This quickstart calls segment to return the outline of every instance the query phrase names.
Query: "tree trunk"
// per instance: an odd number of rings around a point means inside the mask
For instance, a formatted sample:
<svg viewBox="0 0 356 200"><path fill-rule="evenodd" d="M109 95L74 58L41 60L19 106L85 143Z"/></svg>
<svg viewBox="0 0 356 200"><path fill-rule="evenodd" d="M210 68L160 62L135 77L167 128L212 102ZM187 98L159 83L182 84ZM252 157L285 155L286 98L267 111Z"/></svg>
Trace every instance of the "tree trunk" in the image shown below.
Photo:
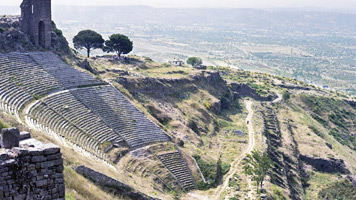
<svg viewBox="0 0 356 200"><path fill-rule="evenodd" d="M87 56L89 59L90 55L90 48L87 48Z"/></svg>
<svg viewBox="0 0 356 200"><path fill-rule="evenodd" d="M122 52L117 52L118 57L120 60Z"/></svg>

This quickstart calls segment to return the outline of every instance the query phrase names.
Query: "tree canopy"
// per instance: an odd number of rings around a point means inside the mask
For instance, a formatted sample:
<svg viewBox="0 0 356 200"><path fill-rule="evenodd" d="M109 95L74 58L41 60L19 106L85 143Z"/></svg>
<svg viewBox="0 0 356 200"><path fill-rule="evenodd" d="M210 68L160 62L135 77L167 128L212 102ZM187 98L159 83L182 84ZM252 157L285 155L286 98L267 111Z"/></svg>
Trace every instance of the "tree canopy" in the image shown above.
<svg viewBox="0 0 356 200"><path fill-rule="evenodd" d="M290 99L291 95L288 91L285 91L282 96L284 101L288 101Z"/></svg>
<svg viewBox="0 0 356 200"><path fill-rule="evenodd" d="M109 40L105 41L105 44L104 51L108 53L113 52L114 52L119 56L117 57L121 57L121 54L126 54L130 53L133 49L133 43L127 36L120 34L114 34L109 37Z"/></svg>
<svg viewBox="0 0 356 200"><path fill-rule="evenodd" d="M74 46L76 49L80 49L85 48L87 51L87 57L90 57L91 50L96 49L103 48L104 40L100 34L94 31L90 30L82 30L84 31L80 31L73 39Z"/></svg>
<svg viewBox="0 0 356 200"><path fill-rule="evenodd" d="M201 58L197 57L190 57L189 59L188 57L187 63L193 66L194 67L201 65L202 65L203 62Z"/></svg>
<svg viewBox="0 0 356 200"><path fill-rule="evenodd" d="M262 186L268 171L269 171L272 165L272 162L268 156L268 155L269 154L260 152L261 151L254 150L251 154L247 155L247 161L245 166L244 167L244 173L252 176L252 180L257 182L257 191L259 194L259 187L261 188Z"/></svg>

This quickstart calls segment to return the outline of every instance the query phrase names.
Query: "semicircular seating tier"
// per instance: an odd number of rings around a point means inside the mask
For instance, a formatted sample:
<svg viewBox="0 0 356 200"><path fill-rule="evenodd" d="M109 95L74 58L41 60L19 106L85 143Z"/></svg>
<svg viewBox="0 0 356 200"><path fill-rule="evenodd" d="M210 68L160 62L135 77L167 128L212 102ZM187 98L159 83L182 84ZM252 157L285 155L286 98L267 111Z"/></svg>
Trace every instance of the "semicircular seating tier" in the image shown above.
<svg viewBox="0 0 356 200"><path fill-rule="evenodd" d="M172 141L170 137L156 124L147 118L144 113L134 106L122 93L112 86L95 78L89 74L73 68L61 60L58 56L51 52L32 52L30 53L14 53L0 54L0 109L21 118L20 114L24 112L28 125L43 129L60 137L96 156L105 160L110 160L109 154L104 153L105 145L110 144L118 147L125 146L132 150L155 143ZM176 153L171 155L159 155L158 157L176 178L182 188L187 189L195 188L194 181L191 177L191 172L180 155Z"/></svg>

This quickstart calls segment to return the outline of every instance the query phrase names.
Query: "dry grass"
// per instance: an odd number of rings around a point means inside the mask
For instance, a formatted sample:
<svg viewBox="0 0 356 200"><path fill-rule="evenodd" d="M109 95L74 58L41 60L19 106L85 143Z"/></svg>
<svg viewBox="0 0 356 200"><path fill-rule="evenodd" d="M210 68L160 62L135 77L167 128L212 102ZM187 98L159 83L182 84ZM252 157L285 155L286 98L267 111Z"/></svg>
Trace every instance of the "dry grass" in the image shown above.
<svg viewBox="0 0 356 200"><path fill-rule="evenodd" d="M65 181L66 187L66 199L87 200L125 200L125 198L115 196L102 191L100 188L80 175L78 174L72 169L68 167L65 167L64 174Z"/></svg>

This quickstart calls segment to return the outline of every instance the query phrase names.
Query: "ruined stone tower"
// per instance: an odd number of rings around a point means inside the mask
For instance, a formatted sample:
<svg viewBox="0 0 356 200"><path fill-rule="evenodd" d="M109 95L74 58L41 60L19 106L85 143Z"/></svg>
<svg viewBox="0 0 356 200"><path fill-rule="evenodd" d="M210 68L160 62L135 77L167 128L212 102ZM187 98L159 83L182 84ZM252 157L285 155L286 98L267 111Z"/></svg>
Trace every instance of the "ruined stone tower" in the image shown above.
<svg viewBox="0 0 356 200"><path fill-rule="evenodd" d="M21 25L22 31L28 35L33 43L37 46L40 46L46 48L51 48L51 37L52 27L51 22L52 24L51 15L51 0L23 0L21 7Z"/></svg>

